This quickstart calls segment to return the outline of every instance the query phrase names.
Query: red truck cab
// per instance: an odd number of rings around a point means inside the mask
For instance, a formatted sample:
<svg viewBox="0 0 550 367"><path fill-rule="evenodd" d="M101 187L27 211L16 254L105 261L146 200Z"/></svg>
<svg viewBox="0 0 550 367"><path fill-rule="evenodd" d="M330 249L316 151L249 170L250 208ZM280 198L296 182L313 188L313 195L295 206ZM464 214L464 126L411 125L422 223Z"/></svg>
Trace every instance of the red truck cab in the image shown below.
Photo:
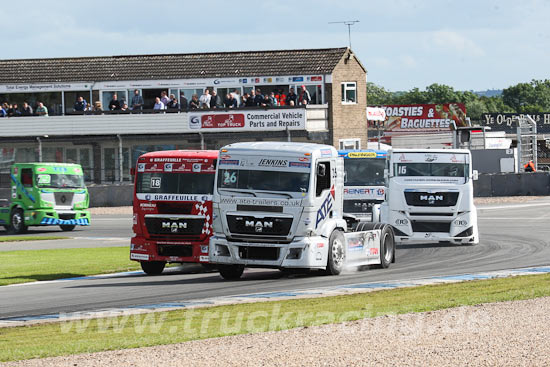
<svg viewBox="0 0 550 367"><path fill-rule="evenodd" d="M201 150L197 151L187 150L173 150L146 153L140 156L137 161L134 189L133 208L133 229L134 235L131 240L130 260L139 261L144 272L150 275L162 274L166 263L208 263L209 239L212 233L212 196L218 151Z"/></svg>

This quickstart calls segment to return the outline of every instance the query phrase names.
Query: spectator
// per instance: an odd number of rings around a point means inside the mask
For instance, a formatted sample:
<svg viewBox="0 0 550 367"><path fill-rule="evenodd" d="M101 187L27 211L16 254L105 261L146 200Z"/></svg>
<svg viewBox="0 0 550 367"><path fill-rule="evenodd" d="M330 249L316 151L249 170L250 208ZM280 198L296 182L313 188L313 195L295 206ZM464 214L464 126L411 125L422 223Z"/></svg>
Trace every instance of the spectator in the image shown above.
<svg viewBox="0 0 550 367"><path fill-rule="evenodd" d="M128 103L123 103L120 111L123 112L129 112L129 108L127 104Z"/></svg>
<svg viewBox="0 0 550 367"><path fill-rule="evenodd" d="M295 104L294 100L290 100L289 106L294 107L295 105Z"/></svg>
<svg viewBox="0 0 550 367"><path fill-rule="evenodd" d="M297 101L297 96L294 91L294 88L290 88L289 91L289 93L286 98L286 105L290 105L291 100L293 102L292 106L295 106Z"/></svg>
<svg viewBox="0 0 550 367"><path fill-rule="evenodd" d="M153 110L158 111L163 110L167 109L166 108L165 104L161 101L161 98L157 97L156 96L154 107L153 105Z"/></svg>
<svg viewBox="0 0 550 367"><path fill-rule="evenodd" d="M171 94L170 96L170 100L167 105L167 109L172 110L172 112L176 112L179 108L179 104L175 96L176 95Z"/></svg>
<svg viewBox="0 0 550 367"><path fill-rule="evenodd" d="M280 89L276 95L275 96L278 102L279 107L280 106L282 106L286 105L286 100L287 96L284 93L283 89Z"/></svg>
<svg viewBox="0 0 550 367"><path fill-rule="evenodd" d="M74 111L80 111L82 112L86 110L87 104L86 100L81 96L79 96L76 101L74 105Z"/></svg>
<svg viewBox="0 0 550 367"><path fill-rule="evenodd" d="M0 117L7 117L7 112L4 108L4 105L0 105Z"/></svg>
<svg viewBox="0 0 550 367"><path fill-rule="evenodd" d="M192 97L191 101L189 103L189 109L198 109L200 108L200 104L199 99L197 94L193 94Z"/></svg>
<svg viewBox="0 0 550 367"><path fill-rule="evenodd" d="M169 102L171 100L168 97L168 93L166 91L162 91L161 94L160 100L166 107Z"/></svg>
<svg viewBox="0 0 550 367"><path fill-rule="evenodd" d="M205 89L204 94L200 96L199 101L200 105L199 103L200 108L210 108L211 97L210 92L208 89Z"/></svg>
<svg viewBox="0 0 550 367"><path fill-rule="evenodd" d="M210 107L213 108L223 108L223 104L222 99L221 97L217 95L217 91L213 89L210 102Z"/></svg>
<svg viewBox="0 0 550 367"><path fill-rule="evenodd" d="M16 103L12 104L14 105L10 105L9 110L8 108L7 113L8 117L16 117L21 116L21 113L18 108L18 104Z"/></svg>
<svg viewBox="0 0 550 367"><path fill-rule="evenodd" d="M239 107L242 103L242 99L240 95L240 93L238 89L236 89L231 93L230 93L237 104L236 108L237 107Z"/></svg>
<svg viewBox="0 0 550 367"><path fill-rule="evenodd" d="M102 107L102 103L100 101L96 101L94 104L92 111L96 114L101 114L103 111Z"/></svg>
<svg viewBox="0 0 550 367"><path fill-rule="evenodd" d="M120 102L118 99L118 98L117 94L113 94L112 100L110 101L109 106L109 110L113 111L116 110L120 110L121 108Z"/></svg>
<svg viewBox="0 0 550 367"><path fill-rule="evenodd" d="M261 91L258 87L256 90L256 94L254 98L254 103L256 106L260 106L263 102L264 101L264 97L261 93Z"/></svg>
<svg viewBox="0 0 550 367"><path fill-rule="evenodd" d="M38 107L36 109L36 114L39 116L49 116L48 113L48 108L45 106L44 106L43 102L39 101L38 103Z"/></svg>
<svg viewBox="0 0 550 367"><path fill-rule="evenodd" d="M131 102L131 106L132 110L142 110L143 108L144 100L140 93L138 89L135 89L134 91L134 95L132 98Z"/></svg>
<svg viewBox="0 0 550 367"><path fill-rule="evenodd" d="M276 97L275 98L275 93L276 92L272 91L270 97L272 102L272 106L278 106L278 101Z"/></svg>
<svg viewBox="0 0 550 367"><path fill-rule="evenodd" d="M253 88L247 96L246 101L246 107L251 107L255 106L255 91Z"/></svg>
<svg viewBox="0 0 550 367"><path fill-rule="evenodd" d="M266 94L263 99L260 105L260 106L265 107L272 107L273 105L273 103L270 96L267 94Z"/></svg>
<svg viewBox="0 0 550 367"><path fill-rule="evenodd" d="M181 110L183 111L187 111L189 107L188 101L186 97L185 96L184 92L182 91L180 95L180 102L179 102Z"/></svg>
<svg viewBox="0 0 550 367"><path fill-rule="evenodd" d="M224 99L224 104L225 108L232 109L237 108L237 101L233 96L233 94L229 93L228 95L227 93L225 100Z"/></svg>
<svg viewBox="0 0 550 367"><path fill-rule="evenodd" d="M306 85L302 85L300 91L298 98L298 104L301 105L308 105L311 100L311 99L310 95L305 86Z"/></svg>
<svg viewBox="0 0 550 367"><path fill-rule="evenodd" d="M23 102L22 115L25 116L32 116L34 111L33 110L31 106L29 105L27 101L25 101Z"/></svg>

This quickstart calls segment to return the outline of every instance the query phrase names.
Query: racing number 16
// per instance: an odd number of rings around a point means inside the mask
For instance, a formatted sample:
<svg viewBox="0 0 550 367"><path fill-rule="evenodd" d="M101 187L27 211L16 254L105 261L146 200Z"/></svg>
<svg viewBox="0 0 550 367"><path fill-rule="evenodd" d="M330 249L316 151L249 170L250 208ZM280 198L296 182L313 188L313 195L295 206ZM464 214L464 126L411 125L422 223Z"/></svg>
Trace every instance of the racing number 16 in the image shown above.
<svg viewBox="0 0 550 367"><path fill-rule="evenodd" d="M398 170L398 174L401 175L406 175L407 168L408 167L404 165L400 165Z"/></svg>

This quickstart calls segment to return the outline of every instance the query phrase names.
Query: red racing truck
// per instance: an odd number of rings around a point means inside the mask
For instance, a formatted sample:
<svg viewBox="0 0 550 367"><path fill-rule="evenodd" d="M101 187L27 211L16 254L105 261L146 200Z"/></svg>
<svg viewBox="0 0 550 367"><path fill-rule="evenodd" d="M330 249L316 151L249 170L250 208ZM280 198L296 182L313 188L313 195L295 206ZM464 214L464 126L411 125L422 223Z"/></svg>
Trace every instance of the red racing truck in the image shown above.
<svg viewBox="0 0 550 367"><path fill-rule="evenodd" d="M212 196L218 151L201 150L197 151L187 150L174 150L145 153L138 158L135 179L133 205L133 228L134 236L131 240L130 255L131 260L139 261L144 272L149 275L159 275L164 269L166 263L208 263L209 239L212 233Z"/></svg>

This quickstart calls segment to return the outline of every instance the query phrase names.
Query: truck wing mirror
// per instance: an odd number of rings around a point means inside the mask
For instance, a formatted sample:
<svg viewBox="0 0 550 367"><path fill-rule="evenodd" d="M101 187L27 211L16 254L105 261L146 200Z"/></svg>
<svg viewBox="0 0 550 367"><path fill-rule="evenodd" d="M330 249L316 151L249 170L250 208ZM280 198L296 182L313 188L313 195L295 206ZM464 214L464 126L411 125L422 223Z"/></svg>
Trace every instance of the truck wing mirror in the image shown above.
<svg viewBox="0 0 550 367"><path fill-rule="evenodd" d="M135 176L136 175L136 171L135 167L132 167L130 170L130 174L131 176Z"/></svg>
<svg viewBox="0 0 550 367"><path fill-rule="evenodd" d="M318 164L317 167L317 176L321 177L325 177L326 173L326 166L323 164Z"/></svg>
<svg viewBox="0 0 550 367"><path fill-rule="evenodd" d="M479 179L479 174L478 170L473 170L472 174L472 178L474 181Z"/></svg>
<svg viewBox="0 0 550 367"><path fill-rule="evenodd" d="M389 171L386 167L384 170L384 178L388 178L389 174Z"/></svg>
<svg viewBox="0 0 550 367"><path fill-rule="evenodd" d="M344 183L347 183L347 171L344 171Z"/></svg>

